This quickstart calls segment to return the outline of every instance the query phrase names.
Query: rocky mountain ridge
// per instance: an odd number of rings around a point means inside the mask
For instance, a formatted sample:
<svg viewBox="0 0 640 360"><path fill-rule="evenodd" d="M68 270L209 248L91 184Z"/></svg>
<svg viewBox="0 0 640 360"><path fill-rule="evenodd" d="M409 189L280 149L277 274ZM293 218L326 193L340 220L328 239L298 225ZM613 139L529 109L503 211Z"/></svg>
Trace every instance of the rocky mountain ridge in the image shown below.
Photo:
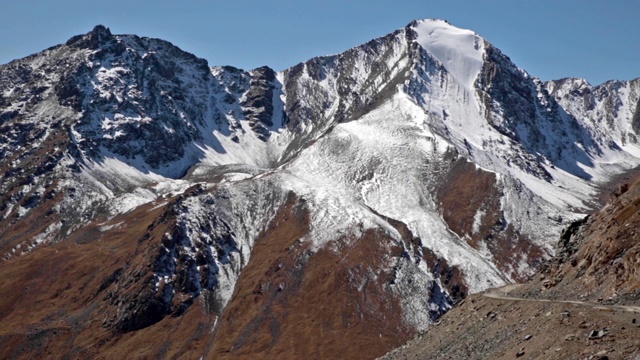
<svg viewBox="0 0 640 360"><path fill-rule="evenodd" d="M342 343L331 351L368 351L377 356L422 331L464 296L530 276L553 252L553 240L564 227L594 207L597 184L640 163L637 136L638 81L610 82L596 88L574 79L544 83L528 75L482 37L439 20L423 20L338 55L315 58L279 73L265 66L248 72L228 66L215 67L165 41L129 35L114 35L103 25L38 54L0 66L0 154L1 191L0 270L27 283L17 269L37 269L41 261L65 274L45 257L53 248L71 258L69 273L81 270L67 286L87 292L81 301L54 289L66 311L26 315L14 304L28 295L20 291L0 308L4 321L34 324L52 350L62 346L52 323L70 331L67 344L81 343L84 335L98 332L100 345L82 348L93 355L112 356L118 341L132 341L183 326L200 341L186 356L274 355L290 339L308 338L330 330L327 339L296 350L295 356L318 354L355 327L363 336L357 347ZM43 353L48 347L28 350L23 346L31 333L7 329L2 334L16 357ZM293 327L290 319L314 306L314 298L336 302L336 307L296 321L306 326ZM79 250L113 265L89 271ZM183 342L166 338L164 356L184 352ZM204 320L185 325L178 321L202 312ZM102 241L112 244L108 257L99 256ZM79 312L92 321L84 326L74 321ZM21 286L7 279L2 290ZM382 323L394 324L385 330L371 328ZM328 288L341 289L325 299ZM370 346L375 337L381 346Z"/></svg>

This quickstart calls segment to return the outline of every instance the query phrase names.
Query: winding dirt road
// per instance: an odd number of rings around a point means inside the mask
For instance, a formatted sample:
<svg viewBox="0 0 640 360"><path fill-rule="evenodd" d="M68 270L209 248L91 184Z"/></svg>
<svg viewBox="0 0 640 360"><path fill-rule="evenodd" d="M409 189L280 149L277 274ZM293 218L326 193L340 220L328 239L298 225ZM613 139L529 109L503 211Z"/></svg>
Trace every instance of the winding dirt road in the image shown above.
<svg viewBox="0 0 640 360"><path fill-rule="evenodd" d="M620 311L640 313L640 306L614 305L606 305L596 304L588 302L568 300L566 300L533 299L509 296L509 292L520 288L523 284L511 284L502 287L488 290L482 296L489 298L504 300L532 302L555 303L562 303L586 306L595 309L593 310L610 311Z"/></svg>

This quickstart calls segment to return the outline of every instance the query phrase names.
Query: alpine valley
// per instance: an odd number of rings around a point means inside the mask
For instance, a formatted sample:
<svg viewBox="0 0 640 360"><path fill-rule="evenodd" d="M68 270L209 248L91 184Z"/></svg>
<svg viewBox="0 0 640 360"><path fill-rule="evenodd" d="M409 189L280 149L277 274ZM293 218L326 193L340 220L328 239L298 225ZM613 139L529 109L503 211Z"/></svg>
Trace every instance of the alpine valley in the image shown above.
<svg viewBox="0 0 640 360"><path fill-rule="evenodd" d="M580 78L543 82L517 67L507 56L473 31L456 28L444 20L423 20L337 55L317 57L280 72L264 67L248 71L228 66L213 66L163 40L113 33L101 25L60 45L0 66L0 358L376 358L423 332L468 295L531 278L554 254L563 229L601 207L598 198L603 185L640 165L640 80L610 81L595 87Z"/></svg>

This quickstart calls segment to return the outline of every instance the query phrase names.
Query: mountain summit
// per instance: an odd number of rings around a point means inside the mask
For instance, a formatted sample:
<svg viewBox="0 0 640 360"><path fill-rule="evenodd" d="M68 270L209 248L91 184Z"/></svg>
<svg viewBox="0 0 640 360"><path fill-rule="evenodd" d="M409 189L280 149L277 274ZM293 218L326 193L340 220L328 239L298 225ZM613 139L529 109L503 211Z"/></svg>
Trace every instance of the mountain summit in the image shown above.
<svg viewBox="0 0 640 360"><path fill-rule="evenodd" d="M410 23L410 29L414 31L417 35L416 42L431 55L435 57L445 68L449 74L455 78L455 80L469 89L473 88L473 85L481 71L483 66L485 40L472 31L457 28L442 20L423 20Z"/></svg>
<svg viewBox="0 0 640 360"><path fill-rule="evenodd" d="M32 56L0 66L0 287L7 294L0 302L3 357L31 357L53 353L73 357L121 357L135 352L146 357L378 357L426 328L468 294L529 277L552 253L563 228L594 208L599 184L640 164L638 113L640 80L609 82L594 88L577 79L541 82L513 64L508 57L473 31L459 29L442 20L422 20L340 54L314 58L279 73L267 67L247 71L228 66L215 67L165 41L131 35L113 35L104 25Z"/></svg>

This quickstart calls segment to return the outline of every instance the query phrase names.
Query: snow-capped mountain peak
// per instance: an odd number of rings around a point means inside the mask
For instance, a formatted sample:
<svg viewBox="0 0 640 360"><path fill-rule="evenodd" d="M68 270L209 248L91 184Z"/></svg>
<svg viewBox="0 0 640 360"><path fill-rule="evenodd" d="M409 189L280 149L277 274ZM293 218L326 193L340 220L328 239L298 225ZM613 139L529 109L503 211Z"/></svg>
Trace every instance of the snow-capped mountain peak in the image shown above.
<svg viewBox="0 0 640 360"><path fill-rule="evenodd" d="M411 29L417 33L417 37L416 41L428 52L442 63L449 73L468 89L471 89L482 68L484 51L484 39L471 30L467 30L456 27L444 20L436 19L414 21L411 25Z"/></svg>
<svg viewBox="0 0 640 360"><path fill-rule="evenodd" d="M271 348L299 311L336 312L335 339L361 325L386 347L424 328L468 293L527 277L552 253L556 237L567 223L589 210L597 184L640 163L639 82L615 82L594 88L576 81L540 82L512 63L509 58L472 31L457 28L442 20L422 20L339 54L311 59L279 73L267 67L247 71L227 66L215 67L163 40L111 34L104 25L56 47L0 67L0 254L8 263L35 256L48 244L66 254L76 250L63 248L69 241L90 247L103 240L113 243L109 274L82 280L103 326L119 332L151 330L170 313L176 317L198 306L210 317L214 342L211 355L242 348L244 343L260 326L276 329L274 339L254 339ZM315 306L315 299L333 303L330 309ZM291 309L291 316L279 314L277 309ZM304 326L321 331L313 320ZM388 327L378 333L380 320Z"/></svg>

